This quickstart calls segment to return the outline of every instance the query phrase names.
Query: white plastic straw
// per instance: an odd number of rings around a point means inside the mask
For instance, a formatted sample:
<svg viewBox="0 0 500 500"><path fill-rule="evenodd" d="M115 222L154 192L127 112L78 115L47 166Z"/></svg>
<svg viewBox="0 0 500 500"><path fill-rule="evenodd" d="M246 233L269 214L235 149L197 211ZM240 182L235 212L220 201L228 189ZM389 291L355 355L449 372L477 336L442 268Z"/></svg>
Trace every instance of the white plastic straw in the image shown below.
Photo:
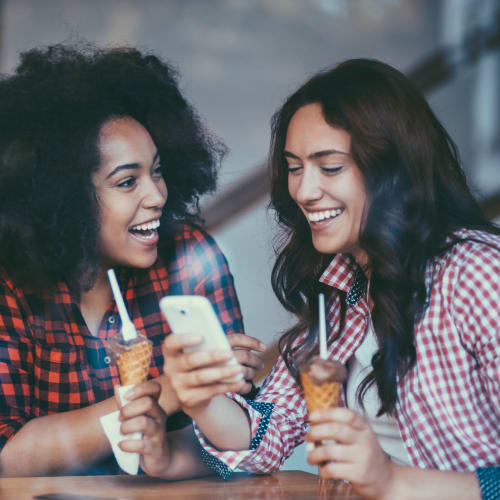
<svg viewBox="0 0 500 500"><path fill-rule="evenodd" d="M326 332L325 309L324 293L319 293L319 340L320 354L320 358L327 359L327 351Z"/></svg>
<svg viewBox="0 0 500 500"><path fill-rule="evenodd" d="M129 341L137 337L137 332L134 325L130 319L129 315L124 302L115 273L113 269L107 270L108 276L111 286L114 298L117 305L119 314L122 322L122 335L125 341Z"/></svg>

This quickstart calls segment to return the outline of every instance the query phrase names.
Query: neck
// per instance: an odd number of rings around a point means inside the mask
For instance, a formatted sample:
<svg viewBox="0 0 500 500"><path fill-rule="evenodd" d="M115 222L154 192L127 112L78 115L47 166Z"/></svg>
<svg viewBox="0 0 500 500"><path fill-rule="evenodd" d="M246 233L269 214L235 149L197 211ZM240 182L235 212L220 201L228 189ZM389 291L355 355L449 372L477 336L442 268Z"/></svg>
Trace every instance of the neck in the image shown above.
<svg viewBox="0 0 500 500"><path fill-rule="evenodd" d="M368 256L365 251L361 250L357 252L353 252L352 255L356 261L359 266L360 266L364 273L367 278L370 279L371 272L369 260Z"/></svg>
<svg viewBox="0 0 500 500"><path fill-rule="evenodd" d="M80 304L82 315L92 335L96 336L98 333L100 323L107 309L112 298L111 288L108 281L106 273L100 271L97 279L93 286L89 291L81 291Z"/></svg>

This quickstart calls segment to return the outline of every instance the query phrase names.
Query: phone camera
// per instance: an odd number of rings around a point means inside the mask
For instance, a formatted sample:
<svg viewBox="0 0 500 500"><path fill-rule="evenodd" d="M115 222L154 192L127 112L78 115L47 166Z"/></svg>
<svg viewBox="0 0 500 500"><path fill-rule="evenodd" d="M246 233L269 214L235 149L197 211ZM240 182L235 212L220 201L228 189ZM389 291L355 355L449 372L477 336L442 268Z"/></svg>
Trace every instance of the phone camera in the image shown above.
<svg viewBox="0 0 500 500"><path fill-rule="evenodd" d="M183 315L184 315L188 312L184 309L180 309L180 313Z"/></svg>

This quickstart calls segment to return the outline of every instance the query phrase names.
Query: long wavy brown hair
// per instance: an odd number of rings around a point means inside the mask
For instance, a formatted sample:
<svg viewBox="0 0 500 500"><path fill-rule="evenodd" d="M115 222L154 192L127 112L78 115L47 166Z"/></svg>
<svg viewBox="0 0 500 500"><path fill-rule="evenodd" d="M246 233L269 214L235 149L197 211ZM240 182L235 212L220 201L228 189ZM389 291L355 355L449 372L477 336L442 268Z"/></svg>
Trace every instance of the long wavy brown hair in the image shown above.
<svg viewBox="0 0 500 500"><path fill-rule="evenodd" d="M271 202L281 229L278 241L278 256L272 272L273 289L283 306L297 316L298 323L282 335L279 344L280 352L293 375L297 378L297 365L316 352L317 292L341 293L317 281L333 256L321 254L314 249L308 223L289 193L287 164L283 154L289 122L296 111L307 104L320 103L326 123L343 129L351 135L351 154L363 177L367 194L367 206L358 241L369 257L370 273L370 295L374 302L372 317L379 348L372 360L372 371L363 381L357 394L361 404L364 393L371 384L376 384L381 403L379 414L393 413L397 399L397 377L403 377L416 361L414 342L414 325L427 300L424 275L429 260L445 251L450 245L445 242L459 228L480 229L496 233L500 232L483 214L467 185L455 144L434 114L423 96L401 72L379 60L356 59L346 61L313 77L288 98L272 119L272 136L270 156ZM346 301L341 297L341 332ZM303 342L296 341L303 332L308 332Z"/></svg>

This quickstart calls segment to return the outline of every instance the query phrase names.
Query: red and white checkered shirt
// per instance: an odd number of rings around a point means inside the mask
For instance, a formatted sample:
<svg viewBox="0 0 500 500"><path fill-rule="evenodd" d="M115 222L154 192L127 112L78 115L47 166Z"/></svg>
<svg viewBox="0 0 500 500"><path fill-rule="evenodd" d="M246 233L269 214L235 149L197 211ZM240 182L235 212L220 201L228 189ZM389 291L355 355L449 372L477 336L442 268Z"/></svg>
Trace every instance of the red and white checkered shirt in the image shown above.
<svg viewBox="0 0 500 500"><path fill-rule="evenodd" d="M416 364L398 384L398 400L395 417L408 455L414 467L448 470L472 471L478 468L500 464L500 250L500 237L485 232L462 230L455 234L461 238L473 238L490 244L466 241L455 244L446 254L433 260L426 269L427 305L415 328ZM221 452L211 447L197 427L196 431L204 450L204 461L226 479L235 468L260 473L276 471L297 445L303 442L308 428L308 415L302 392L280 357L255 400L250 402L237 395L231 395L249 414L253 439L249 450ZM345 324L340 337L329 345L329 357L346 364L363 341L369 316L369 307L365 295L354 305L346 307ZM356 265L349 255L337 254L319 280L333 288L347 292L353 283ZM339 330L339 294L332 293L328 302L327 320L330 336Z"/></svg>

